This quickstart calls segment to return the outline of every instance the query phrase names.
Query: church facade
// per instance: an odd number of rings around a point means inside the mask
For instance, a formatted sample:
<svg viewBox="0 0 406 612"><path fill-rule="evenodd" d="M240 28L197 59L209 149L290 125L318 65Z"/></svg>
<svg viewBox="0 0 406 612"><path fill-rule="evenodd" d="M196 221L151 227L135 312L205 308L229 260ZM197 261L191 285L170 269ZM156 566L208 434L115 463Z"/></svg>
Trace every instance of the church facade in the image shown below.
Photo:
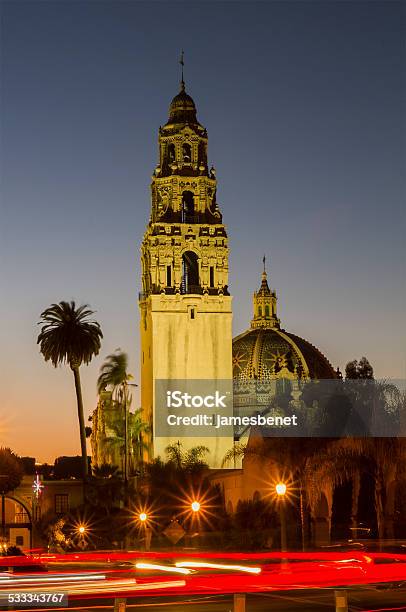
<svg viewBox="0 0 406 612"><path fill-rule="evenodd" d="M187 94L182 76L180 91L171 101L168 122L158 130L159 160L152 177L150 218L141 247L142 289L140 296L141 378L141 402L144 418L151 428L150 450L149 457L165 456L165 447L179 439L157 435L157 424L165 408L157 396L157 382L206 380L215 381L233 380L235 415L247 415L266 410L266 406L275 391L275 381L285 379L292 380L292 399L300 393L294 383L312 378L334 378L336 374L327 359L310 343L281 329L278 317L276 292L269 288L264 264L261 286L254 296L251 329L232 340L232 298L229 292L228 265L228 238L217 196L217 180L214 168L209 168L207 130L198 122L196 106L192 98ZM187 435L181 440L185 449L202 443L210 448L209 463L211 467L221 467L224 454L248 431L242 432L236 428L232 435L197 439Z"/></svg>

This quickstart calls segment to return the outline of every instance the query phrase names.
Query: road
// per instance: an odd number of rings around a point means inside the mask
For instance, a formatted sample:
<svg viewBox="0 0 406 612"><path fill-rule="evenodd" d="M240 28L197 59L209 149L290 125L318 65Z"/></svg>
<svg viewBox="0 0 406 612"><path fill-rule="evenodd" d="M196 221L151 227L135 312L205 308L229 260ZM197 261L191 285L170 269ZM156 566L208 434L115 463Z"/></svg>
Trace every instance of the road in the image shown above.
<svg viewBox="0 0 406 612"><path fill-rule="evenodd" d="M257 594L248 596L246 602L246 612L325 612L335 610L334 599L334 590L316 590L314 591L297 591L268 594ZM148 605L132 600L127 601L127 611L150 612L232 612L233 608L232 597L201 597L197 600L177 598L169 601L158 598L149 601ZM406 611L406 589L379 589L368 587L349 591L348 599L349 607L349 612L369 612L373 610L390 610L394 612ZM113 601L104 601L102 607L98 607L96 602L72 602L68 608L92 612L106 612L106 610L113 610Z"/></svg>
<svg viewBox="0 0 406 612"><path fill-rule="evenodd" d="M37 597L36 610L43 610L38 602L52 601L38 598L46 592L69 594L69 602L65 608L48 606L50 610L77 610L97 612L114 609L114 597L127 598L127 610L153 611L228 612L234 610L233 593L247 594L246 612L282 612L335 610L335 589L345 588L349 595L349 610L362 612L379 611L406 612L406 555L401 553L379 553L352 551L341 552L273 553L172 553L125 551L121 552L102 552L3 558L4 570L0 572L0 594L8 604L11 592L14 602L33 602ZM27 609L27 603L21 603L19 609Z"/></svg>

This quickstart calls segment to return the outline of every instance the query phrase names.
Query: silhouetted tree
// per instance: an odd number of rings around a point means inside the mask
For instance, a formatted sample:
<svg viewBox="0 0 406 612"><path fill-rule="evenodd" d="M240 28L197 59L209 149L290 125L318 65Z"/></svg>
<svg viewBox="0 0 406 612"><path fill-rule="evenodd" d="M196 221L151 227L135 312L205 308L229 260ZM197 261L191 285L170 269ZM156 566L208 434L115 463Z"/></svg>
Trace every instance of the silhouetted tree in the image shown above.
<svg viewBox="0 0 406 612"><path fill-rule="evenodd" d="M345 368L346 379L356 379L373 380L374 378L373 368L366 357L362 357L359 361L355 360L348 362Z"/></svg>
<svg viewBox="0 0 406 612"><path fill-rule="evenodd" d="M0 447L0 490L4 495L18 487L23 476L23 465L19 457L8 448Z"/></svg>
<svg viewBox="0 0 406 612"><path fill-rule="evenodd" d="M66 362L70 367L74 375L81 445L83 478L86 479L88 474L88 465L83 403L79 369L81 364L88 364L94 356L98 354L100 349L102 334L99 323L88 319L94 314L86 304L77 308L74 301L68 302L62 301L58 304L53 304L41 313L41 319L39 323L42 327L36 343L40 345L40 351L44 357L45 361L50 361L55 367Z"/></svg>

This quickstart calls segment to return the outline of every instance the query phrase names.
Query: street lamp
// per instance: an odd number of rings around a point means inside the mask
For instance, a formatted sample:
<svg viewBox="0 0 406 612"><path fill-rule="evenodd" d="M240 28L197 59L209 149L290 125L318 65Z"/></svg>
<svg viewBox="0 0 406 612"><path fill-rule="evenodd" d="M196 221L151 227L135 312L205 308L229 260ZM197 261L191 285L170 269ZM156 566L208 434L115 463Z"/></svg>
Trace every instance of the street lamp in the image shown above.
<svg viewBox="0 0 406 612"><path fill-rule="evenodd" d="M79 525L77 529L79 534L82 536L84 535L86 531L86 527L83 525Z"/></svg>
<svg viewBox="0 0 406 612"><path fill-rule="evenodd" d="M281 483L277 483L275 487L277 495L280 496L280 497L285 495L286 493L287 488L285 483L279 482Z"/></svg>
<svg viewBox="0 0 406 612"><path fill-rule="evenodd" d="M191 508L194 513L200 512L201 504L196 500L191 503Z"/></svg>
<svg viewBox="0 0 406 612"><path fill-rule="evenodd" d="M281 530L281 552L287 552L287 537L286 526L285 503L285 497L287 492L287 488L286 484L282 482L278 482L275 486L275 490L280 503L279 502L279 507Z"/></svg>
<svg viewBox="0 0 406 612"><path fill-rule="evenodd" d="M141 523L145 523L148 519L148 515L144 512L141 512L138 516L138 518Z"/></svg>

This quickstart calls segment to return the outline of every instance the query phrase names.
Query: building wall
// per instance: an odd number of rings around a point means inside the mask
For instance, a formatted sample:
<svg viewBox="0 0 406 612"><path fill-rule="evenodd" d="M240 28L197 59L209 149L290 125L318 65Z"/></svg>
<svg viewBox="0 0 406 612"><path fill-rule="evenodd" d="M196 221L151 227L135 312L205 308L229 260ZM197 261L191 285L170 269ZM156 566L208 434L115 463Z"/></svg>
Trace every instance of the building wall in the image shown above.
<svg viewBox="0 0 406 612"><path fill-rule="evenodd" d="M188 295L150 295L142 305L146 312L141 318L141 335L142 369L141 377L142 393L142 404L146 417L151 424L156 423L158 418L163 418L162 407L155 405L154 384L156 380L232 380L232 313L230 296ZM232 437L218 437L196 438L177 436L173 439L153 436L153 456L165 456L164 448L179 439L185 449L202 444L210 448L210 453L207 459L212 467L219 467L226 452L232 447L233 441ZM194 311L194 318L190 317L192 307Z"/></svg>

